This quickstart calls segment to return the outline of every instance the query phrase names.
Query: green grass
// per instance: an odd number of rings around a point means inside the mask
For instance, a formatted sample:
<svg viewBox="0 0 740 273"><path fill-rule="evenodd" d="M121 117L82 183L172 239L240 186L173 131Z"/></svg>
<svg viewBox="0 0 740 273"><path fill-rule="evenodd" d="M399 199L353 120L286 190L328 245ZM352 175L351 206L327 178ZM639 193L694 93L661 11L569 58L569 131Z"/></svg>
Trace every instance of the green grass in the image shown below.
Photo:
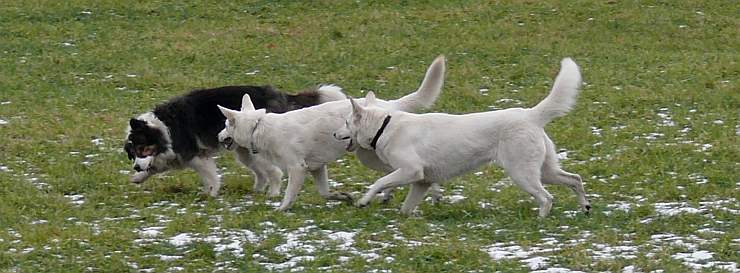
<svg viewBox="0 0 740 273"><path fill-rule="evenodd" d="M281 270L376 272L529 272L522 259L547 256L547 266L587 272L620 271L629 266L643 272L720 271L720 266L740 262L738 187L740 92L739 6L731 1L574 1L556 4L537 1L490 2L402 1L395 3L355 1L269 1L180 3L176 2L76 1L5 1L0 7L0 190L0 272L166 272L181 269L185 272L264 271L294 258L295 265ZM558 146L568 152L563 168L583 176L595 210L589 218L580 213L571 192L561 187L548 187L556 198L551 217L538 220L532 199L505 180L503 172L491 166L445 184L445 195L465 195L461 202L420 205L421 216L407 218L398 214L404 189L388 204L375 204L363 209L323 201L308 182L291 213L273 213L272 200L251 192L252 177L226 153L220 159L225 185L218 200L200 197L198 177L191 171L170 172L139 186L130 184L122 171L132 168L121 149L127 119L189 89L235 84L271 84L285 90L299 90L320 83L338 83L353 97L373 89L381 98L395 98L416 89L428 64L439 54L447 55L448 71L442 96L431 111L464 113L534 105L546 95L562 57L573 57L581 67L585 83L574 111L545 128ZM330 177L341 183L340 190L360 193L380 175L363 167L349 154L343 162L330 165ZM521 257L492 258L486 251L494 246L531 252ZM707 268L692 268L680 254L710 252L712 257L697 263ZM169 239L186 233L197 239L178 247ZM352 241L331 240L341 232L353 232ZM79 206L64 195L84 195ZM142 231L161 226L149 239ZM291 240L304 246L284 249ZM674 214L664 208L690 210ZM311 256L312 260L297 261L297 256Z"/></svg>

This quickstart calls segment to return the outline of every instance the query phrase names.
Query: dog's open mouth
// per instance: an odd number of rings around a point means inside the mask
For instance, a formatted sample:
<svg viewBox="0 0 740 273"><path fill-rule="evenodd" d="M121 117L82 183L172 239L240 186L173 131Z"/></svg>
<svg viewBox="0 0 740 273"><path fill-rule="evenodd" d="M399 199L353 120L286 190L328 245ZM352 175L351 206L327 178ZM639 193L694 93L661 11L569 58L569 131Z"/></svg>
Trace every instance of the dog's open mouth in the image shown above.
<svg viewBox="0 0 740 273"><path fill-rule="evenodd" d="M226 138L222 141L221 142L222 145L225 149L230 150L234 143L233 138L229 137L227 138Z"/></svg>
<svg viewBox="0 0 740 273"><path fill-rule="evenodd" d="M348 145L346 147L346 151L350 152L354 150L353 143L354 145L353 140L353 139L350 138Z"/></svg>

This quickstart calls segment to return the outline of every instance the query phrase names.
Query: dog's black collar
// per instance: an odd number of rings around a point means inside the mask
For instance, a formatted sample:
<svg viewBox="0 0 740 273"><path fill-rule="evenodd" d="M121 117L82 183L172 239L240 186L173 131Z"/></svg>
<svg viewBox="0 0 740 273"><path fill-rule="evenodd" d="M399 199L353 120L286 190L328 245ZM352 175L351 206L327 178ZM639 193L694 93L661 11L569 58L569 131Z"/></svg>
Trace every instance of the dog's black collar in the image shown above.
<svg viewBox="0 0 740 273"><path fill-rule="evenodd" d="M254 134L261 120L261 118L257 120L253 129L250 135L250 149L253 155L259 153L254 142L255 142L255 139Z"/></svg>
<svg viewBox="0 0 740 273"><path fill-rule="evenodd" d="M391 117L389 114L384 120L381 127L379 129L376 133L370 145L374 149L376 149L377 142L384 131L389 122L391 118Z"/></svg>

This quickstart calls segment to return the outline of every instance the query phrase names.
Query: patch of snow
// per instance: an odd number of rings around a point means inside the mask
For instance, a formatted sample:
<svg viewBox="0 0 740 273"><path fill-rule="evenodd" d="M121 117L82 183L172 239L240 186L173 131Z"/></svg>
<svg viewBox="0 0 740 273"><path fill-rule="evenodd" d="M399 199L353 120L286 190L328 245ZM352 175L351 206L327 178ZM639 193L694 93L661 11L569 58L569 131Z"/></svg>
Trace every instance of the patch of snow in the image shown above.
<svg viewBox="0 0 740 273"><path fill-rule="evenodd" d="M546 268L548 265L548 260L550 260L546 257L536 256L534 257L521 260L521 262L525 263L527 267L528 267L532 270L534 270L542 268Z"/></svg>
<svg viewBox="0 0 740 273"><path fill-rule="evenodd" d="M139 231L139 235L140 237L149 238L154 238L159 236L162 232L162 230L166 227L159 227L156 226L152 227L146 227Z"/></svg>
<svg viewBox="0 0 740 273"><path fill-rule="evenodd" d="M181 247L190 244L195 241L196 241L196 238L194 238L188 233L182 233L177 235L170 238L169 241L170 244L176 247Z"/></svg>
<svg viewBox="0 0 740 273"><path fill-rule="evenodd" d="M30 223L30 224L35 225L44 224L48 223L48 220L40 219L39 220L35 220L31 222Z"/></svg>
<svg viewBox="0 0 740 273"><path fill-rule="evenodd" d="M444 199L451 203L456 203L461 201L465 199L466 199L466 197L462 195L452 195L448 196L445 196Z"/></svg>
<svg viewBox="0 0 740 273"><path fill-rule="evenodd" d="M557 156L558 160L567 160L568 158L568 153L570 153L566 150L560 150L559 152L558 150Z"/></svg>
<svg viewBox="0 0 740 273"><path fill-rule="evenodd" d="M99 138L96 138L91 140L91 143L96 146L99 146L104 144L103 139Z"/></svg>
<svg viewBox="0 0 740 273"><path fill-rule="evenodd" d="M663 216L675 216L683 213L692 214L697 214L702 213L706 211L706 209L699 209L691 207L685 202L673 202L663 203L659 202L653 204L657 214Z"/></svg>
<svg viewBox="0 0 740 273"><path fill-rule="evenodd" d="M613 212L617 211L621 211L627 213L629 213L632 207L631 203L622 202L618 202L614 204L609 204L605 206L610 210L604 211L604 215L609 215Z"/></svg>
<svg viewBox="0 0 740 273"><path fill-rule="evenodd" d="M74 194L72 195L65 195L66 198L70 199L70 202L75 205L81 205L85 203L84 196L85 195L78 194Z"/></svg>
<svg viewBox="0 0 740 273"><path fill-rule="evenodd" d="M530 273L586 273L582 271L572 270L567 268L555 267L551 267L553 268L549 268L542 270L531 271Z"/></svg>
<svg viewBox="0 0 740 273"><path fill-rule="evenodd" d="M267 263L261 263L261 265L265 266L268 270L269 271L280 271L288 269L295 268L299 263L307 261L312 261L316 258L313 256L295 256L297 257L293 257L287 261L282 263L277 264Z"/></svg>
<svg viewBox="0 0 740 273"><path fill-rule="evenodd" d="M328 234L328 237L332 240L342 242L339 246L341 250L348 250L354 243L354 237L356 234L356 232L347 232L339 231L332 233Z"/></svg>
<svg viewBox="0 0 740 273"><path fill-rule="evenodd" d="M167 262L168 261L172 261L177 260L182 258L184 256L174 255L166 255L163 254L159 255L160 260L163 261Z"/></svg>
<svg viewBox="0 0 740 273"><path fill-rule="evenodd" d="M504 98L496 101L496 103L509 103L518 105L523 103L519 100L506 98Z"/></svg>

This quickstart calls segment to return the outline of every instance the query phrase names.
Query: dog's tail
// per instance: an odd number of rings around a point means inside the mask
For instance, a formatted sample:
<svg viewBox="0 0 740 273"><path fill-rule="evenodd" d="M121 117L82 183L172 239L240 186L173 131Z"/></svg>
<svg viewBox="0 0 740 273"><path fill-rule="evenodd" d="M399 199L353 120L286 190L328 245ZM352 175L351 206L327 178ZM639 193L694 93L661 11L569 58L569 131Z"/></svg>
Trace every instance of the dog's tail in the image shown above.
<svg viewBox="0 0 740 273"><path fill-rule="evenodd" d="M563 116L574 106L581 82L581 76L578 65L570 58L566 58L561 61L561 69L554 83L549 95L542 101L534 107L530 109L537 124L544 126L555 118Z"/></svg>
<svg viewBox="0 0 740 273"><path fill-rule="evenodd" d="M322 85L317 88L316 91L318 95L319 104L325 103L325 102L341 100L347 99L347 96L342 92L342 88L336 85L331 84L327 85Z"/></svg>
<svg viewBox="0 0 740 273"><path fill-rule="evenodd" d="M445 72L445 57L441 54L432 63L427 70L423 81L417 91L390 102L395 105L396 110L407 112L414 112L432 106L440 94L444 82Z"/></svg>
<svg viewBox="0 0 740 273"><path fill-rule="evenodd" d="M302 108L309 107L328 102L347 99L346 95L342 92L342 88L336 85L329 84L331 85L320 85L294 95L292 94L285 95L289 105L288 109L281 111L283 112Z"/></svg>

